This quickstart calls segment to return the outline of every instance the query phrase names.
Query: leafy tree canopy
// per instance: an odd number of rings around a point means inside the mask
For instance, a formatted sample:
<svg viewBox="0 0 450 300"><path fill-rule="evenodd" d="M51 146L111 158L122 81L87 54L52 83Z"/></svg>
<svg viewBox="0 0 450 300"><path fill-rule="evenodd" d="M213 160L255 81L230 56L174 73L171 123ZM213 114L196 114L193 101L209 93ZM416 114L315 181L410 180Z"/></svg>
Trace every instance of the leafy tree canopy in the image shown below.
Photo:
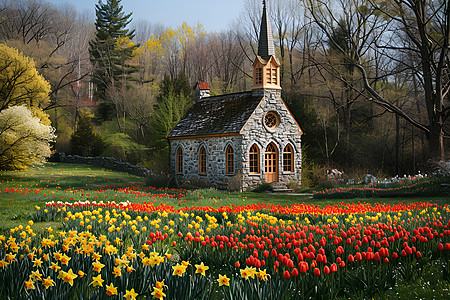
<svg viewBox="0 0 450 300"><path fill-rule="evenodd" d="M48 96L50 92L50 84L37 72L34 61L13 48L8 47L4 44L0 44L0 112L12 106L24 105L32 111L33 115L40 119L43 124L50 125L50 121L47 114L43 112L42 107L49 101Z"/></svg>
<svg viewBox="0 0 450 300"><path fill-rule="evenodd" d="M46 158L50 156L51 152L50 143L55 141L56 137L54 133L55 129L50 126L42 124L39 118L35 117L29 109L24 105L20 106L12 106L0 111L0 169L15 170L19 170L26 169L34 164L40 164L44 162Z"/></svg>

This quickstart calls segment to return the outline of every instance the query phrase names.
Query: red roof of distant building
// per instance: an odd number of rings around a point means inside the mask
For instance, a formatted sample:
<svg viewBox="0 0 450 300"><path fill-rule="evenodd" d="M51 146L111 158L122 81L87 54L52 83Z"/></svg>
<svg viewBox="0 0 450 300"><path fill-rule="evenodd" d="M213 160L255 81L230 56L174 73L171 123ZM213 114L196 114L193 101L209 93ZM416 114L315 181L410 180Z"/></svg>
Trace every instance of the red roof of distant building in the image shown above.
<svg viewBox="0 0 450 300"><path fill-rule="evenodd" d="M209 84L206 82L197 82L197 84L200 90L209 90Z"/></svg>

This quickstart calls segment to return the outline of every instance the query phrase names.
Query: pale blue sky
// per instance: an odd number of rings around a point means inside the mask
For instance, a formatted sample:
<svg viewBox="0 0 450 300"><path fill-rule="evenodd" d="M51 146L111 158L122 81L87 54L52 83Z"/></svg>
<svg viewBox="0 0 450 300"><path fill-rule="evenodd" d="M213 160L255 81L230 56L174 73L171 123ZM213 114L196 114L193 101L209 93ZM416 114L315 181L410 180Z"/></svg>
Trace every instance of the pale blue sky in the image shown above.
<svg viewBox="0 0 450 300"><path fill-rule="evenodd" d="M159 23L174 28L180 25L185 21L192 26L197 24L198 22L203 25L205 30L209 32L217 32L228 29L231 23L238 18L239 14L243 11L244 0L121 0L125 13L133 12L133 20L145 19L153 23ZM45 0L57 4L69 3L74 6L80 11L88 10L92 15L93 20L95 15L95 5L99 0Z"/></svg>

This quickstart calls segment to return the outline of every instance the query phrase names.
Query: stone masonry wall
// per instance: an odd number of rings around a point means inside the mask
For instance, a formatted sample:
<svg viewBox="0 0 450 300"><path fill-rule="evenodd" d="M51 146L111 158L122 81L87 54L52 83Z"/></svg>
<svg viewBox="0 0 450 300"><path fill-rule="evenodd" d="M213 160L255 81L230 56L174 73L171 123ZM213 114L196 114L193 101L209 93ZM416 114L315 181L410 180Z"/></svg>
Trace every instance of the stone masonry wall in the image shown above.
<svg viewBox="0 0 450 300"><path fill-rule="evenodd" d="M87 157L76 155L66 155L63 153L59 153L59 161L63 163L89 164L102 168L124 172L135 175L145 177L160 176L167 177L169 174L158 173L146 168L142 166L133 165L129 163L120 161L114 158L110 157Z"/></svg>
<svg viewBox="0 0 450 300"><path fill-rule="evenodd" d="M243 158L243 189L253 188L261 182L265 181L264 164L264 153L268 145L272 142L277 146L278 152L278 170L279 182L288 183L292 180L296 181L301 185L301 136L299 133L299 129L295 121L281 100L281 90L260 89L252 92L257 95L264 95L264 100L252 115L243 132L242 148ZM251 147L255 142L259 148L260 170L259 174L249 174L249 152ZM287 144L291 144L294 152L294 172L283 172L283 151ZM279 120L278 126L274 129L267 128L264 123L264 117L270 111L275 112Z"/></svg>
<svg viewBox="0 0 450 300"><path fill-rule="evenodd" d="M241 136L225 136L223 137L195 138L189 139L180 139L170 140L170 159L171 173L175 174L180 185L187 180L193 185L201 186L202 185L215 187L226 190L229 179L242 169L242 157ZM235 174L226 174L226 149L228 145L232 145L234 152ZM206 154L207 169L205 174L199 174L199 154L201 146L205 146ZM176 163L177 151L180 146L183 151L183 174L176 173Z"/></svg>

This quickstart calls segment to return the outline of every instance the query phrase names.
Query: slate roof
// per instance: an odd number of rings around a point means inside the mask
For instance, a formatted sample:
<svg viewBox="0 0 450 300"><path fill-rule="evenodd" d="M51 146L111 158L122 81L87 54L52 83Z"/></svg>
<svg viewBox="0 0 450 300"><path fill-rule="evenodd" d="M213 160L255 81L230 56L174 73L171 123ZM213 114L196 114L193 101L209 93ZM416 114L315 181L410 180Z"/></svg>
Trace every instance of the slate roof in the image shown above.
<svg viewBox="0 0 450 300"><path fill-rule="evenodd" d="M252 96L252 91L204 98L194 104L180 121L174 128L168 136L168 138L175 138L222 134L226 134L239 133L253 112L261 101L264 96Z"/></svg>

